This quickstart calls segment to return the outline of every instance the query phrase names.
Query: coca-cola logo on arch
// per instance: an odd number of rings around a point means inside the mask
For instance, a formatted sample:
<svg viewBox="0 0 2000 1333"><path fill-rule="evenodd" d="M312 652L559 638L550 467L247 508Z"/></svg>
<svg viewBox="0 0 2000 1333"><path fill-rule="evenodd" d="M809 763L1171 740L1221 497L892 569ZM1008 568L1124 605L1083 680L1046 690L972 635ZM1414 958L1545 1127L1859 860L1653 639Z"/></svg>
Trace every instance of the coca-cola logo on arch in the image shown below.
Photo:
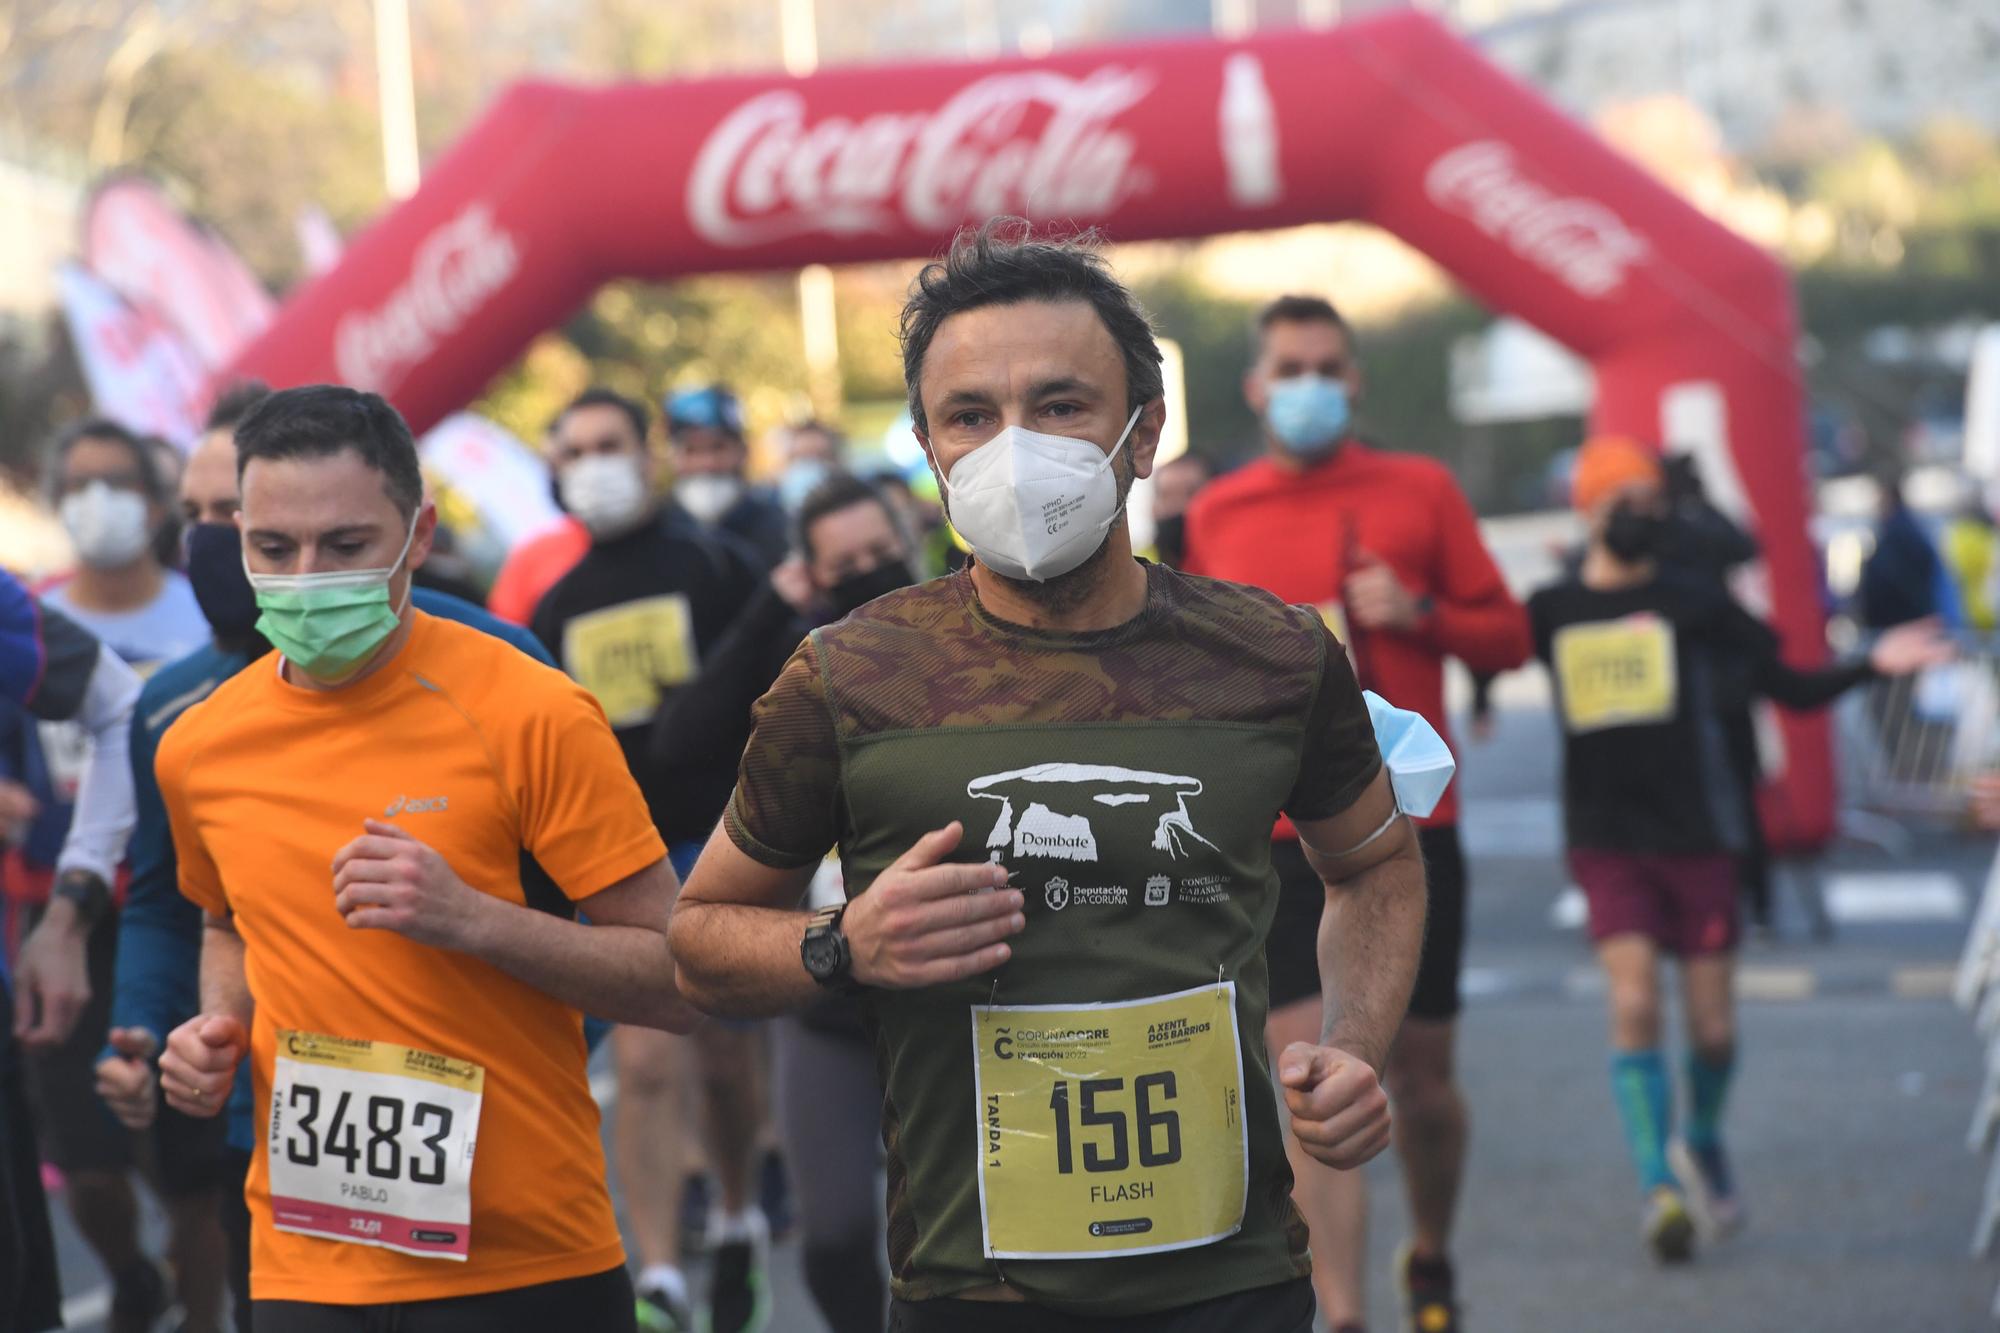
<svg viewBox="0 0 2000 1333"><path fill-rule="evenodd" d="M1518 164L1513 147L1494 139L1466 143L1439 156L1425 173L1425 192L1437 206L1469 219L1484 232L1507 245L1518 257L1554 276L1581 296L1594 299L1606 297L1621 287L1629 269L1650 257L1649 244L1597 199L1562 195L1529 177Z"/></svg>
<svg viewBox="0 0 2000 1333"><path fill-rule="evenodd" d="M789 88L766 92L736 106L711 132L694 161L685 201L695 234L716 245L744 248L811 232L850 235L901 230L944 231L967 219L1006 213L1035 217L1100 218L1151 184L1149 174L1135 164L1136 140L1115 121L1147 96L1155 81L1148 72L1108 64L1078 78L1042 69L993 75L970 83L935 110L877 114L856 119L831 115L809 124L806 98Z"/></svg>
<svg viewBox="0 0 2000 1333"><path fill-rule="evenodd" d="M430 233L415 249L408 276L377 309L352 311L341 318L335 332L335 364L343 382L354 387L385 393L393 391L410 368L429 358L442 342L463 327L520 269L520 248L512 235L498 227L487 204L476 201Z"/></svg>

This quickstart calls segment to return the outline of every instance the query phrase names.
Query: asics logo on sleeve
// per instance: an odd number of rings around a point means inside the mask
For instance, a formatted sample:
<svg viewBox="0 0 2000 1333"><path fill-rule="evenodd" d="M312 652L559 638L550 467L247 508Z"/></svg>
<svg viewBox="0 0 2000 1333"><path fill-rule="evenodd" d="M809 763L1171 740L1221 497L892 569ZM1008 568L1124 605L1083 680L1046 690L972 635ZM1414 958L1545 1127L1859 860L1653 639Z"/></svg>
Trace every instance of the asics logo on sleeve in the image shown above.
<svg viewBox="0 0 2000 1333"><path fill-rule="evenodd" d="M399 795L385 809L385 818L393 818L400 814L410 814L447 811L448 807L448 798L443 796L414 799Z"/></svg>

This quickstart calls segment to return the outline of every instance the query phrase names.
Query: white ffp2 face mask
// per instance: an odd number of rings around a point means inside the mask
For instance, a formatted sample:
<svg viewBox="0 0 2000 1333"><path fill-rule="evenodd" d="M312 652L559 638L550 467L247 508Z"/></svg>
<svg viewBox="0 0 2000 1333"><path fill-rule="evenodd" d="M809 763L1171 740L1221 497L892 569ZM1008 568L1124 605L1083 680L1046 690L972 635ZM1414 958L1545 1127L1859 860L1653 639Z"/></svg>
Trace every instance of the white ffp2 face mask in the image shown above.
<svg viewBox="0 0 2000 1333"><path fill-rule="evenodd" d="M1007 427L956 462L946 478L948 516L981 564L1006 577L1042 583L1073 570L1094 554L1120 513L1118 486L1111 468L1144 406L1135 408L1108 454L1088 439L1038 433L1018 426Z"/></svg>
<svg viewBox="0 0 2000 1333"><path fill-rule="evenodd" d="M565 465L558 474L558 488L564 507L595 537L617 536L637 526L648 512L650 498L640 458L635 455L595 455L580 456Z"/></svg>
<svg viewBox="0 0 2000 1333"><path fill-rule="evenodd" d="M137 492L94 480L60 500L59 514L82 562L93 569L117 569L130 564L145 552L151 540L146 500Z"/></svg>

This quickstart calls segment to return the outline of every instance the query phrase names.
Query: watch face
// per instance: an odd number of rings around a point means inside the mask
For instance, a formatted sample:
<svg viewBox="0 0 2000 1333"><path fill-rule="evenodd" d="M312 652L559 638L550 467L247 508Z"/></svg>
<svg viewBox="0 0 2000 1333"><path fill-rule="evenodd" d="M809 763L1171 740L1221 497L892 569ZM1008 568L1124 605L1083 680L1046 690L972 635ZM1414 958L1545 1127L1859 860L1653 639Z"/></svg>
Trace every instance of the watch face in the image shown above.
<svg viewBox="0 0 2000 1333"><path fill-rule="evenodd" d="M816 977L830 977L838 967L839 957L838 941L829 934L806 939L804 943L803 960L808 971Z"/></svg>

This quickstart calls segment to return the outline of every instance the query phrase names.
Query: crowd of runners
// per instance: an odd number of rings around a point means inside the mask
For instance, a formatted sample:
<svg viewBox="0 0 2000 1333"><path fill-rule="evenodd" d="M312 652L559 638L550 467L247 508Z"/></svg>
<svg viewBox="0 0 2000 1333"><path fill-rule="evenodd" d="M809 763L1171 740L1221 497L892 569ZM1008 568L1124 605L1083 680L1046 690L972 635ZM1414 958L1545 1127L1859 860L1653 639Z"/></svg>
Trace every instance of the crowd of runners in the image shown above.
<svg viewBox="0 0 2000 1333"><path fill-rule="evenodd" d="M1854 684L1943 662L1950 649L1928 621L1887 632L1858 661L1802 673L1728 593L1715 513L1674 485L1655 441L1592 439L1578 458L1573 498L1587 537L1558 583L1517 601L1445 467L1356 436L1367 381L1355 333L1323 296L1279 298L1252 329L1242 387L1264 433L1259 457L1219 477L1193 455L1156 465L1167 408L1153 326L1096 249L1001 221L965 234L914 279L900 327L910 412L941 502L847 468L840 434L816 423L788 431L778 485L753 486L739 402L719 384L667 396L661 452L650 405L595 387L562 409L545 440L563 523L516 549L481 607L424 574L440 532L408 427L383 398L339 386L231 388L184 460L101 418L75 424L51 448L46 493L77 549L75 573L35 590L0 574L0 827L17 923L0 1094L0 1329L54 1328L61 1308L48 1207L66 1207L108 1276L113 1333L176 1325L187 1333L746 1333L789 1326L766 1273L774 1233L796 1233L813 1302L833 1332L1364 1329L1368 1160L1394 1145L1411 1222L1391 1275L1411 1330L1461 1328L1452 1243L1474 1113L1454 1076L1469 869L1441 748L1448 657L1485 679L1541 658L1556 686L1569 860L1608 985L1611 1086L1637 1174L1634 1234L1662 1263L1684 1262L1745 1224L1722 1126L1736 1055L1732 984L1740 891L1758 872L1754 756L1732 741L1755 699L1817 708ZM1658 978L1678 965L1686 1026L1681 1131ZM1135 552L1125 502L1150 476L1158 540ZM167 1252L143 1247L135 1182L164 1204ZM600 1041L617 1090L605 1136L586 1066Z"/></svg>

